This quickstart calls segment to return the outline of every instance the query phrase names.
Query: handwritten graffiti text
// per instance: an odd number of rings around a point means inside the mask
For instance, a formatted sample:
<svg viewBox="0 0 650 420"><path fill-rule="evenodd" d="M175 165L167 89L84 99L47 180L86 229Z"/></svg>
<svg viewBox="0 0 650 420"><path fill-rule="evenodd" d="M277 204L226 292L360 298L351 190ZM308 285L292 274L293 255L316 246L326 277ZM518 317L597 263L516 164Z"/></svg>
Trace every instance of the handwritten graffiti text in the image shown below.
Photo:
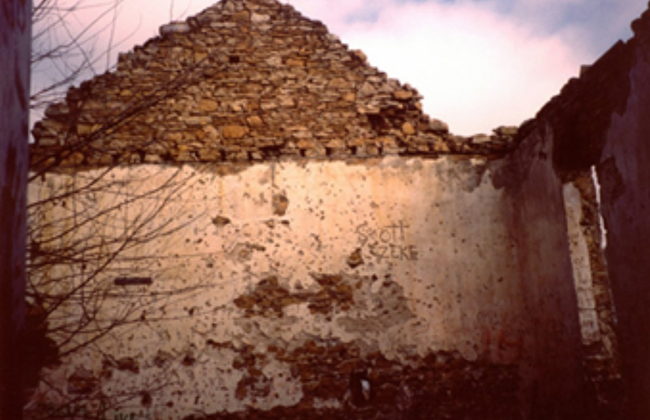
<svg viewBox="0 0 650 420"><path fill-rule="evenodd" d="M380 262L384 260L417 261L418 257L418 252L415 246L407 243L407 237L406 233L409 225L401 221L378 228L371 227L367 222L356 227L356 233L358 237L360 247L368 247L370 254L376 257Z"/></svg>

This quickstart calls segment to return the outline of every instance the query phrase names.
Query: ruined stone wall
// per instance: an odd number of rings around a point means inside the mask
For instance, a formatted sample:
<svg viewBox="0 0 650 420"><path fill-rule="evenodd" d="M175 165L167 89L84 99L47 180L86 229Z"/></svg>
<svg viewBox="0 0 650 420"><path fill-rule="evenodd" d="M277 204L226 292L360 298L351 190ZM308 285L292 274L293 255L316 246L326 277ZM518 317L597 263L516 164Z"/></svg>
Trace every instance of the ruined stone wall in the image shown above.
<svg viewBox="0 0 650 420"><path fill-rule="evenodd" d="M187 20L161 27L161 36L121 56L116 71L99 76L69 91L66 102L52 105L46 112L46 118L35 126L34 136L38 145L32 148L32 168L93 167L117 163L202 162L253 162L284 157L370 157L394 154L417 154L502 152L511 146L513 130L500 130L493 135L462 138L450 135L446 125L421 113L420 95L408 85L403 85L367 64L362 52L348 50L322 23L305 19L290 6L262 0L242 2L226 0Z"/></svg>
<svg viewBox="0 0 650 420"><path fill-rule="evenodd" d="M570 81L558 96L548 103L526 129L533 136L548 130L555 149L552 158L555 171L563 181L564 199L583 343L584 371L598 415L603 418L646 419L650 414L647 397L650 391L649 378L648 304L650 297L647 278L650 271L646 256L650 234L647 212L648 200L647 186L648 132L647 124L649 67L648 62L650 16L647 12L631 25L636 35L625 43L619 42L591 66L585 68L581 77Z"/></svg>
<svg viewBox="0 0 650 420"><path fill-rule="evenodd" d="M0 271L0 418L20 419L22 402L18 347L19 336L23 329L25 277L25 246L26 200L28 160L27 140L28 120L30 28L31 2L23 0L7 0L0 6L0 72L3 76L0 81L0 172Z"/></svg>
<svg viewBox="0 0 650 420"><path fill-rule="evenodd" d="M196 16L161 28L161 36L121 57L117 69L70 90L65 102L52 105L34 131L31 168L38 176L31 189L33 231L30 240L34 281L59 363L47 366L26 410L31 418L107 415L117 418L364 418L581 419L590 394L584 378L596 387L616 382L619 371L608 275L602 276L604 262L589 160L562 159L573 146L560 139L588 140L590 131L576 132L565 122L581 111L582 89L571 89L520 130L501 127L492 134L462 138L451 134L445 124L421 113L418 93L369 66L361 52L350 51L321 24L301 17L294 9L270 0L226 0ZM609 104L614 89L600 89L592 103ZM582 369L586 353L594 364Z"/></svg>
<svg viewBox="0 0 650 420"><path fill-rule="evenodd" d="M86 292L63 305L50 325L63 355L61 365L46 369L30 415L42 413L70 415L102 409L92 402L102 401L108 412L140 418L175 419L201 412L212 418L347 418L353 413L362 418L429 418L433 415L454 418L565 418L580 384L577 321L570 278L571 270L562 223L560 182L547 179L548 162L532 167L519 156L509 163L477 157L422 158L389 157L362 161L289 161L254 164L226 174L209 165L141 165L114 168L106 178L100 169L69 175L46 176L40 199L55 191L62 197L41 215L46 220L66 220L32 239L40 242L44 260L52 249L66 249L81 241L86 252L83 266L71 270L67 263L47 265L44 275L53 295L85 283ZM92 328L66 342L64 331L87 311L97 313L92 324L108 330L96 340ZM76 216L102 212L67 234ZM64 395L55 395L46 384L59 383ZM93 181L93 191L69 195L65 192L82 190ZM520 200L543 187L548 194ZM102 248L106 259L93 259L93 250ZM565 379L560 387L554 380L559 374Z"/></svg>

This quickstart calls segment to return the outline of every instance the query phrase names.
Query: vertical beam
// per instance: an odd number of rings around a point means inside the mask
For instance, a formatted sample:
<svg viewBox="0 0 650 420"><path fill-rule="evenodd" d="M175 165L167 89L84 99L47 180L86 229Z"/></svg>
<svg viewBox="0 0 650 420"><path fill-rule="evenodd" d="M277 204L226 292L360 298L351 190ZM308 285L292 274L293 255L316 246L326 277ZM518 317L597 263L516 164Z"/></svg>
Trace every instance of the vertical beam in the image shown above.
<svg viewBox="0 0 650 420"><path fill-rule="evenodd" d="M31 0L3 0L0 4L0 77L0 152L0 419L20 419L22 415L22 390L19 365L20 355L19 336L22 330L24 313L26 212L26 189L28 162L29 66L30 59Z"/></svg>

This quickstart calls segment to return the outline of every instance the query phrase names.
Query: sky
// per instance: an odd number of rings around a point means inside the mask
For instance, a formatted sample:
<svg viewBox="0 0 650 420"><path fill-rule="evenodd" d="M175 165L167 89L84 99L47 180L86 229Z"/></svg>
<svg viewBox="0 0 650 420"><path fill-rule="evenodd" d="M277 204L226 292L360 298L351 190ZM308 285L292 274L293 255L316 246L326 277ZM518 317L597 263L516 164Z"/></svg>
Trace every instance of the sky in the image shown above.
<svg viewBox="0 0 650 420"><path fill-rule="evenodd" d="M369 63L402 82L410 84L424 96L423 109L429 116L447 122L453 133L463 135L486 133L501 125L517 125L530 118L571 78L578 76L581 65L592 63L618 40L626 40L631 36L630 23L646 9L647 0L280 0L292 5L305 16L322 22L353 49L361 49L368 57ZM126 51L158 34L158 27L171 20L185 19L214 4L216 0L81 0L87 7L66 16L67 32L76 33L98 17L108 4L119 1L117 11L104 14L88 34L93 35L85 47L95 53L97 73L114 64L118 52ZM36 70L32 84L36 87L58 77L58 71L49 66ZM115 46L106 55L94 52L103 51L110 38ZM59 43L66 37L66 33L57 35ZM57 0L62 4L80 0Z"/></svg>

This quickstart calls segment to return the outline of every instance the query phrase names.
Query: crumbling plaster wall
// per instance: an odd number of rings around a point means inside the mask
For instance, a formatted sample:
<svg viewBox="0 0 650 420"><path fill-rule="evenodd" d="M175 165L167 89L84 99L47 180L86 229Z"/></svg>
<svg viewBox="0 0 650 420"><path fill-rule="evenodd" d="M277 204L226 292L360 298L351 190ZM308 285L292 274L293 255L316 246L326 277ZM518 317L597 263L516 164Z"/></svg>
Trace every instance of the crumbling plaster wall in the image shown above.
<svg viewBox="0 0 650 420"><path fill-rule="evenodd" d="M199 411L224 419L232 412L247 416L279 409L278 416L325 415L336 418L352 411L392 418L426 415L466 415L472 418L562 418L579 388L579 336L566 235L564 230L560 183L551 177L550 162L537 156L549 153L547 144L503 161L459 156L434 159L397 157L355 161L285 161L255 164L230 174L219 174L209 167L140 165L114 169L110 182L123 188L93 195L93 207L106 208L140 191L156 189L173 176L183 180L182 188L171 190L170 201L157 215L158 220L182 224L183 229L153 239L122 254L105 271L100 282L111 297L102 304L101 318L125 312L135 299L142 308L128 317L133 326L114 330L59 367L45 371L49 381L67 381L69 394L101 395L108 400L135 391L135 397L111 409L141 416L175 419ZM88 231L118 236L126 223L148 213L149 199L122 205L117 211L94 220ZM50 207L52 218L83 209L89 198L77 197ZM74 187L80 175L46 176L44 192ZM114 278L150 275L154 282L148 286L115 286ZM48 401L47 388L42 385L35 400ZM80 178L93 179L92 170ZM73 303L61 311L75 311Z"/></svg>

